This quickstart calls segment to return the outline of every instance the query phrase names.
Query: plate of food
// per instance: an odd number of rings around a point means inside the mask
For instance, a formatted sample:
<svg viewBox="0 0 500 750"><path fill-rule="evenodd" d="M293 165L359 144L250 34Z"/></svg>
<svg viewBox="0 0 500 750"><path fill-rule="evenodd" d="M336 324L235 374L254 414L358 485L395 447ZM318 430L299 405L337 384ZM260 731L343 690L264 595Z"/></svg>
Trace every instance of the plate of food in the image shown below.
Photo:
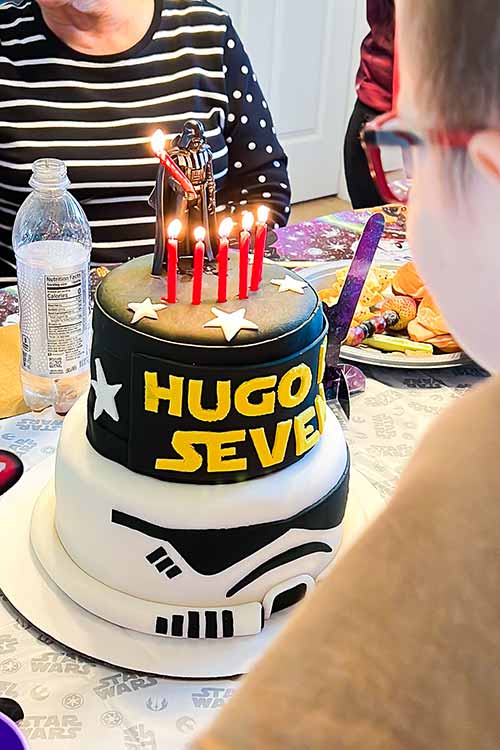
<svg viewBox="0 0 500 750"><path fill-rule="evenodd" d="M443 317L412 262L403 264L389 263L375 263L371 269L364 286L347 339L341 350L341 359L358 363L398 368L436 368L461 366L470 361L453 338ZM330 307L336 304L349 270L350 260L340 260L304 269L300 273L317 291L324 303Z"/></svg>

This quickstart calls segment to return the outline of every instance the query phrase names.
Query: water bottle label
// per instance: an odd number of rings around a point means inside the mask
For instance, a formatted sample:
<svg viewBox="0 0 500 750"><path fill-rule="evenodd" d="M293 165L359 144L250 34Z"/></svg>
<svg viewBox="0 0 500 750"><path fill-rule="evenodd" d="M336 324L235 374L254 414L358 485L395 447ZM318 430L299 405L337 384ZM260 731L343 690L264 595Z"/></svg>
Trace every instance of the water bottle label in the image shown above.
<svg viewBox="0 0 500 750"><path fill-rule="evenodd" d="M85 366L88 354L87 339L85 324L87 319L84 271L80 271L61 275L45 275L45 289L47 336L48 375L53 376L67 375L78 372Z"/></svg>
<svg viewBox="0 0 500 750"><path fill-rule="evenodd" d="M81 262L81 248L66 243L64 250L66 260L74 254L75 264L67 264L66 269L44 269L34 264L29 264L18 258L17 269L21 319L22 369L32 375L47 378L59 378L79 374L89 367L89 354L90 310L88 261ZM35 252L29 247L28 257L33 256Z"/></svg>

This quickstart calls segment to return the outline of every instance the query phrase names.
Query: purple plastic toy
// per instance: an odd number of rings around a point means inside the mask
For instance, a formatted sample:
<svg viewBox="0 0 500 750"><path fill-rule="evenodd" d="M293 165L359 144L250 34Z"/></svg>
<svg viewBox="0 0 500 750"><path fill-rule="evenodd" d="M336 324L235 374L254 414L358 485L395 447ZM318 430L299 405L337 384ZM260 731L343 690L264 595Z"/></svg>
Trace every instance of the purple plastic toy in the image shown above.
<svg viewBox="0 0 500 750"><path fill-rule="evenodd" d="M28 750L29 748L28 744L16 724L8 717L0 712L0 746L1 750Z"/></svg>
<svg viewBox="0 0 500 750"><path fill-rule="evenodd" d="M360 297L377 249L383 234L385 223L383 214L375 214L369 218L353 259L337 304L332 309L324 304L324 311L329 323L329 329L324 384L327 400L339 403L348 418L350 410L349 397L350 389L347 374L339 363L341 345L347 336ZM359 375L355 386L359 390L363 390Z"/></svg>

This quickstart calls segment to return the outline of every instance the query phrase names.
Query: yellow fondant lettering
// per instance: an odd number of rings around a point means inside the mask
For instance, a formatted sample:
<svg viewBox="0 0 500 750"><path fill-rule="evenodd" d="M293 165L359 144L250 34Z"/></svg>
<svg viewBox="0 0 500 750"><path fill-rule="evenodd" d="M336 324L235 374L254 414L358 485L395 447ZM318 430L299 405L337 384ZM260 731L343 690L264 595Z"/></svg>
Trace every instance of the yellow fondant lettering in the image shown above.
<svg viewBox="0 0 500 750"><path fill-rule="evenodd" d="M317 383L320 384L322 383L325 374L326 362L327 341L327 337L325 337L320 347L319 355L318 370L318 374Z"/></svg>
<svg viewBox="0 0 500 750"><path fill-rule="evenodd" d="M235 408L241 415L249 417L255 417L273 414L275 407L276 396L275 392L263 393L260 402L255 404L250 402L249 399L252 394L267 389L274 389L277 382L277 376L272 375L270 376L255 378L240 385L235 392L234 398Z"/></svg>
<svg viewBox="0 0 500 750"><path fill-rule="evenodd" d="M203 463L203 456L195 449L194 445L204 445L207 449L207 472L226 472L245 471L247 467L247 458L231 458L237 454L235 445L223 446L227 443L236 443L246 441L246 429L221 433L215 433L204 431L179 431L174 434L171 445L181 458L177 459L157 459L154 467L158 470L191 473L198 471Z"/></svg>
<svg viewBox="0 0 500 750"><path fill-rule="evenodd" d="M284 461L287 447L292 427L292 419L277 423L274 444L271 450L269 446L266 434L264 428L251 429L250 434L260 461L264 468L280 464Z"/></svg>
<svg viewBox="0 0 500 750"><path fill-rule="evenodd" d="M327 406L325 394L323 385L321 384L319 388L319 392L315 399L315 406L316 414L318 422L318 430L321 435L324 431L325 424L327 413Z"/></svg>
<svg viewBox="0 0 500 750"><path fill-rule="evenodd" d="M287 408L292 408L298 406L305 400L310 390L312 382L312 374L310 369L306 364L302 364L290 369L286 374L282 377L278 387L278 400L282 407ZM292 392L292 388L296 380L300 381L299 389L294 395Z"/></svg>
<svg viewBox="0 0 500 750"><path fill-rule="evenodd" d="M201 468L203 461L203 457L198 453L194 447L195 443L204 442L199 437L207 433L178 431L173 435L172 442L172 446L177 453L182 458L176 459L157 459L155 466L156 469L162 471L174 471L178 472L191 473L195 472Z"/></svg>
<svg viewBox="0 0 500 750"><path fill-rule="evenodd" d="M217 381L217 405L215 409L205 409L202 405L202 394L204 382L201 380L190 380L188 390L188 407L191 415L200 421L205 422L214 422L224 420L228 415L231 408L231 381Z"/></svg>
<svg viewBox="0 0 500 750"><path fill-rule="evenodd" d="M228 472L245 471L247 467L247 458L233 458L236 454L236 448L233 444L227 447L222 447L226 443L236 443L245 441L246 437L246 430L236 430L222 433L198 433L204 436L203 441L207 446L207 468L208 472Z"/></svg>
<svg viewBox="0 0 500 750"><path fill-rule="evenodd" d="M159 409L159 402L162 400L169 402L168 414L177 417L182 417L182 409L183 389L184 377L169 375L169 387L162 387L158 385L158 373L144 372L145 386L145 411L158 413Z"/></svg>
<svg viewBox="0 0 500 750"><path fill-rule="evenodd" d="M318 441L320 437L319 431L314 429L313 425L309 424L311 420L315 417L315 408L312 406L294 418L294 429L296 445L296 455L301 456L313 447Z"/></svg>

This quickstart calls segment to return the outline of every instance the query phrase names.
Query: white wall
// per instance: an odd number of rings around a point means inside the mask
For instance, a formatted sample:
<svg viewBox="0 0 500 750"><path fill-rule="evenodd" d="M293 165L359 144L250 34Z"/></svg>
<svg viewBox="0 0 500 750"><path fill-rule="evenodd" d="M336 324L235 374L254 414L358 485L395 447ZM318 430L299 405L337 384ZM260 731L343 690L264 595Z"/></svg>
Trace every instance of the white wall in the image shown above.
<svg viewBox="0 0 500 750"><path fill-rule="evenodd" d="M249 52L272 111L280 139L289 156L291 182L294 202L336 194L343 189L343 144L346 124L355 98L354 81L359 62L360 42L366 32L365 9L366 0L249 0L248 0L219 0L219 4L228 10Z"/></svg>
<svg viewBox="0 0 500 750"><path fill-rule="evenodd" d="M360 48L363 40L369 31L369 27L366 18L366 0L352 0L356 7L355 12L356 19L351 55L351 67L349 80L348 95L345 106L344 121L345 131L347 126L356 99L355 86L355 81L360 62ZM339 189L338 193L339 197L345 200L349 200L344 174L343 163L343 155L341 155L342 163L341 178L339 182Z"/></svg>

